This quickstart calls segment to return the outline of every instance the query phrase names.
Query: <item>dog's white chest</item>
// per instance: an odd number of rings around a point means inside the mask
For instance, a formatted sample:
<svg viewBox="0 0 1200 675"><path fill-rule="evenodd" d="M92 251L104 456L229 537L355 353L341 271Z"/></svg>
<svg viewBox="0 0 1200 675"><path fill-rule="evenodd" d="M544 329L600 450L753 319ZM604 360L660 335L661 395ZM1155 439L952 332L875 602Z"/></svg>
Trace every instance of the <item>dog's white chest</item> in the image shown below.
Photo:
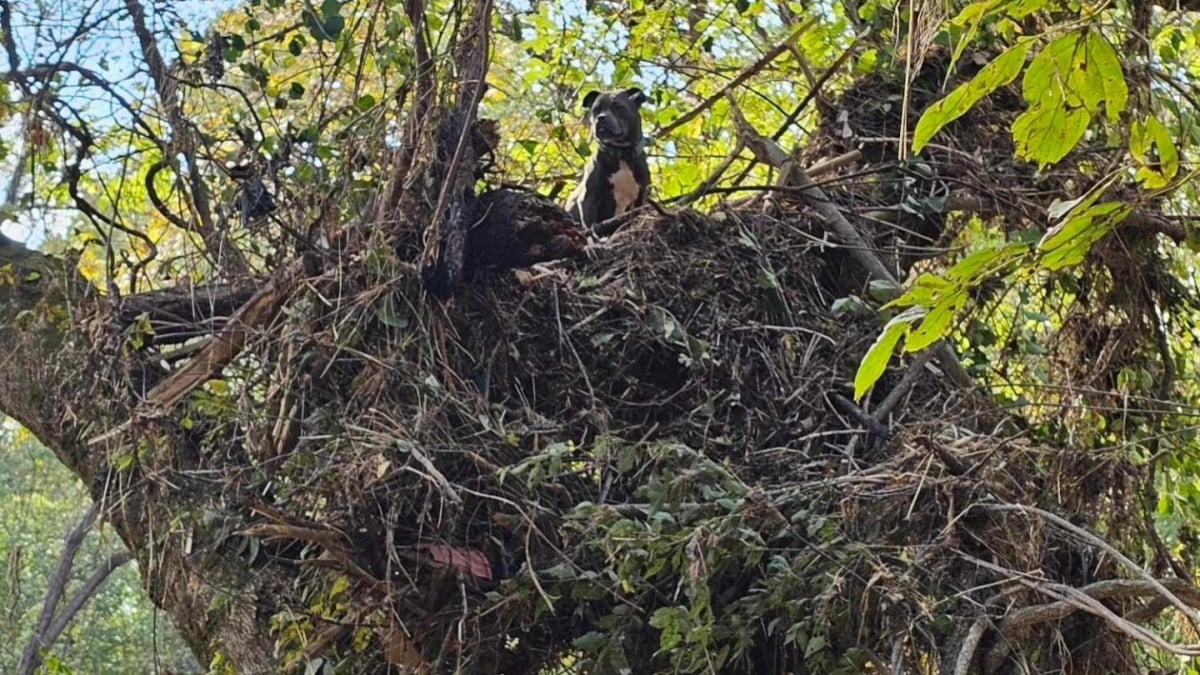
<svg viewBox="0 0 1200 675"><path fill-rule="evenodd" d="M616 207L614 215L622 215L635 202L639 194L639 187L632 169L626 162L621 160L617 171L611 176L610 180Z"/></svg>

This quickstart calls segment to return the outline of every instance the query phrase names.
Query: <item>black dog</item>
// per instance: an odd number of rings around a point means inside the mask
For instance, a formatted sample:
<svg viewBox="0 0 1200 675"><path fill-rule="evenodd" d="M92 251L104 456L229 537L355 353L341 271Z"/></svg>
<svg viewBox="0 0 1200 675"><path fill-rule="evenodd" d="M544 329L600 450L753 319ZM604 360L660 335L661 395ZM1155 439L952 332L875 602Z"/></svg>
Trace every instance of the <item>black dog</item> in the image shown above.
<svg viewBox="0 0 1200 675"><path fill-rule="evenodd" d="M566 203L566 210L586 227L590 228L600 222L624 213L630 208L641 205L645 200L650 180L650 174L644 149L641 127L640 106L649 99L640 89L630 88L619 92L587 92L582 101L591 123L592 134L598 145L597 150L588 163L579 184Z"/></svg>

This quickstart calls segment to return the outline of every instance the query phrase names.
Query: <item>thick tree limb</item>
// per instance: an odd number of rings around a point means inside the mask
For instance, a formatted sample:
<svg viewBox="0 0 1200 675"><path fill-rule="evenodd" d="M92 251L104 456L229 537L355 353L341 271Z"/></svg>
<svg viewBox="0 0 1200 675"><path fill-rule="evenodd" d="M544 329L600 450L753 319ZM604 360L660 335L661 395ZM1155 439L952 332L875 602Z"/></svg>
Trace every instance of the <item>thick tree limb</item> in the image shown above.
<svg viewBox="0 0 1200 675"><path fill-rule="evenodd" d="M170 408L192 391L214 377L242 351L255 329L260 328L274 319L281 304L291 290L292 274L286 274L277 280L267 284L251 298L189 363L158 384L147 396L147 403L161 408Z"/></svg>
<svg viewBox="0 0 1200 675"><path fill-rule="evenodd" d="M122 297L117 320L123 325L128 325L144 313L151 321L199 323L211 318L231 315L262 289L262 281L245 281L233 283L221 283L192 288L170 288Z"/></svg>
<svg viewBox="0 0 1200 675"><path fill-rule="evenodd" d="M442 120L437 135L437 152L442 152L450 142L454 143L453 153L445 166L431 219L424 232L421 275L425 288L436 297L446 298L461 282L464 268L468 222L473 216L475 154L470 141L477 109L486 87L485 80L490 61L489 53L492 7L491 0L482 0L475 4L465 27L466 35L460 39L455 59L458 70L459 89L456 105ZM433 170L439 170L440 162L433 165Z"/></svg>

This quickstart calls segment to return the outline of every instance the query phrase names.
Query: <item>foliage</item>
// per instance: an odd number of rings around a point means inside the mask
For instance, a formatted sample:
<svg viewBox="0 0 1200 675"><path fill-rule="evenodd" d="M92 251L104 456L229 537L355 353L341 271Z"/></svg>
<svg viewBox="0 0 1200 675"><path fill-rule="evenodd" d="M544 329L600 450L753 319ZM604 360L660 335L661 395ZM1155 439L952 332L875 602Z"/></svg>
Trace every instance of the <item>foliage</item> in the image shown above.
<svg viewBox="0 0 1200 675"><path fill-rule="evenodd" d="M269 621L285 664L330 672L384 651L392 664L412 658L413 643L451 663L464 638L429 633L452 623L443 606L475 612L457 627L489 655L513 654L508 638L583 672L622 672L651 662L665 672L859 672L894 637L902 656L927 667L955 623L994 609L976 582L981 553L1074 587L1087 583L1051 560L1072 538L1019 541L1029 523L965 515L1003 498L1076 513L1150 566L1186 559L1200 516L1192 412L1198 407L1193 230L1198 34L1175 12L1124 2L989 0L968 3L630 2L501 2L491 16L491 61L479 116L500 121L497 165L474 176L481 190L504 181L559 195L591 152L578 105L587 89L636 85L650 93L646 124L656 199L676 211L581 262L529 283L528 298L497 280L442 315L422 304L411 279L435 202L426 191L453 155L434 132L465 83L454 59L466 4L388 0L252 0L222 14L207 28L177 29L168 8L153 16L170 71L88 79L95 62L45 80L16 77L0 121L19 120L35 171L24 206L69 211L69 231L51 240L112 303L144 292L284 277L297 261L324 264L282 302L281 318L162 425L125 444L107 460L122 478L170 475L182 446L242 493L167 519L252 567L284 560L302 570ZM966 468L954 465L955 442L902 435L904 425L958 428L910 410L875 419L871 391L904 391L893 354L913 354L946 342L1009 415L1001 426L1064 450L1058 454L971 437ZM498 550L518 561L488 592L406 579L430 619L402 636L376 591L399 557L433 545L460 555L459 574L493 581L477 556ZM819 182L903 283L856 278L807 202L771 149L808 161L858 153ZM190 325L140 311L115 328L128 397L140 396L220 321ZM295 517L305 533L366 533L348 550L249 521ZM834 401L841 356L858 360L851 414ZM867 340L858 318L830 311L863 307L866 290L876 292L878 324ZM1045 665L1069 639L1037 636L1022 658ZM398 183L402 206L390 220L363 223ZM82 16L81 45L113 19ZM722 197L770 196L730 206ZM508 379L488 385L493 365ZM310 659L310 645L336 646ZM212 669L230 667L219 649Z"/></svg>
<svg viewBox="0 0 1200 675"><path fill-rule="evenodd" d="M5 615L0 624L0 662L14 669L36 622L47 583L58 559L65 535L85 512L88 498L66 469L27 433L7 424L0 428L0 455L6 470L0 474L0 553L7 562L6 573L0 581L0 597L4 598ZM181 673L200 672L167 618L154 610L145 595L135 565L128 565L114 572L59 640L46 663L47 672L81 675L86 673L143 672L167 666ZM99 529L89 535L77 557L73 584L68 585L67 594L120 544L110 531Z"/></svg>

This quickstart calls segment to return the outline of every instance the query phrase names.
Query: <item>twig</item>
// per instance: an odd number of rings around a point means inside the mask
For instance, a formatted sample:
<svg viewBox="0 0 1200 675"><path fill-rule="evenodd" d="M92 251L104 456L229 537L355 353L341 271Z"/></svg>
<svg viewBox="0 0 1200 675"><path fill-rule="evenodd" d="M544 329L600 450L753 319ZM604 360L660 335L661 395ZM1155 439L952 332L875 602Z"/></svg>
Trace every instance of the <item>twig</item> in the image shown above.
<svg viewBox="0 0 1200 675"><path fill-rule="evenodd" d="M54 572L49 580L42 607L37 620L33 634L26 644L16 671L22 675L33 673L40 661L40 650L48 646L51 642L45 639L54 620L57 608L64 594L71 575L77 553L88 533L97 520L99 513L99 505L95 501L67 535Z"/></svg>
<svg viewBox="0 0 1200 675"><path fill-rule="evenodd" d="M926 351L917 355L899 382L892 389L872 413L872 417L881 424L887 416L899 403L919 377L921 371L933 356L933 351Z"/></svg>
<svg viewBox="0 0 1200 675"><path fill-rule="evenodd" d="M821 175L837 169L858 160L862 157L861 151L857 150L852 150L835 157L819 162L808 168L807 172L810 177Z"/></svg>
<svg viewBox="0 0 1200 675"><path fill-rule="evenodd" d="M739 137L738 141L722 161L701 183L698 187L691 192L683 195L665 200L666 203L677 203L681 206L685 206L708 194L741 153L744 148L744 144Z"/></svg>
<svg viewBox="0 0 1200 675"><path fill-rule="evenodd" d="M807 190L805 197L817 210L838 239L847 247L852 257L873 276L899 286L899 282L883 264L855 229L845 218L840 211L814 183L801 168L792 164L787 181ZM945 370L953 382L962 389L969 389L973 387L973 381L949 345L943 340L939 340L933 348L939 363Z"/></svg>
<svg viewBox="0 0 1200 675"><path fill-rule="evenodd" d="M125 6L130 16L143 58L150 73L159 101L163 108L172 132L171 142L161 150L177 171L179 166L169 157L174 149L184 155L188 165L188 179L192 201L200 222L199 231L206 246L226 272L235 275L246 274L249 270L249 265L233 242L224 241L214 224L207 186L201 174L196 155L197 140L194 131L184 116L179 104L177 83L168 70L156 41L146 22L146 12L139 0L125 0Z"/></svg>
<svg viewBox="0 0 1200 675"><path fill-rule="evenodd" d="M817 80L809 91L784 122L770 138L775 141L780 140L789 128L795 123L799 116L821 91L828 82L841 68L846 61L854 52L860 41L865 37L870 34L870 30L864 30L855 36L854 40Z"/></svg>
<svg viewBox="0 0 1200 675"><path fill-rule="evenodd" d="M794 30L782 41L769 50L757 61L749 66L718 91L704 100L697 106L687 113L656 131L655 136L661 138L700 115L728 93L762 70L781 54L787 51L789 45L810 28L818 22L815 17L802 24Z"/></svg>
<svg viewBox="0 0 1200 675"><path fill-rule="evenodd" d="M42 637L41 643L46 646L53 644L66 629L77 614L97 592L101 586L114 571L132 560L133 556L129 551L122 550L113 554L96 568L63 609Z"/></svg>
<svg viewBox="0 0 1200 675"><path fill-rule="evenodd" d="M829 397L836 407L852 417L874 435L884 439L890 436L890 429L879 421L866 413L857 405L837 392L830 392Z"/></svg>
<svg viewBox="0 0 1200 675"><path fill-rule="evenodd" d="M1001 622L999 629L1002 633L1013 634L1038 624L1061 620L1077 609L1075 604L1064 599L1056 602L1022 608L1013 612ZM1149 596L1158 593L1153 585L1145 581L1118 579L1095 582L1077 590L1093 599L1100 600ZM1160 584L1174 588L1176 593L1187 598L1190 604L1200 606L1200 590L1181 579L1162 579Z"/></svg>
<svg viewBox="0 0 1200 675"><path fill-rule="evenodd" d="M989 618L985 615L980 615L974 622L968 632L960 648L955 665L954 675L968 675L969 670L980 642L990 624Z"/></svg>
<svg viewBox="0 0 1200 675"><path fill-rule="evenodd" d="M1157 592L1167 599L1195 624L1200 621L1195 609L1183 601L1173 593L1162 583L1106 541L1091 532L1068 521L1060 516L1040 508L1018 504L980 504L982 508L1001 511L1017 511L1037 515L1074 534L1109 553L1148 583Z"/></svg>
<svg viewBox="0 0 1200 675"><path fill-rule="evenodd" d="M604 237L612 235L621 227L632 220L637 216L643 214L648 213L652 210L658 210L652 202L647 203L629 210L621 214L595 224L592 228L592 232L597 236Z"/></svg>

